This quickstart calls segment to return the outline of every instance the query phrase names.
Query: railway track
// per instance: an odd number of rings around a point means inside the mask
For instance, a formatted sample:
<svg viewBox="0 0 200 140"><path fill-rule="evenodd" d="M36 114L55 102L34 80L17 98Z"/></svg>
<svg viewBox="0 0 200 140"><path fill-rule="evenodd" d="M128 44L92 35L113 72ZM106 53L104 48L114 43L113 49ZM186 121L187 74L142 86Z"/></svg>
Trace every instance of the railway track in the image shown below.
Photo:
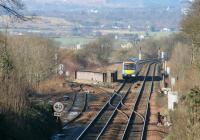
<svg viewBox="0 0 200 140"><path fill-rule="evenodd" d="M93 120L86 128L77 139L78 140L84 139L85 140L92 140L97 139L95 140L102 139L117 139L114 134L117 134L118 137L120 132L122 138L123 134L121 131L123 126L125 132L126 124L121 124L117 126L116 126L114 121L115 121L116 116L124 119L123 123L124 122L128 122L129 118L129 115L131 115L131 112L127 113L131 100L130 102L130 99L134 98L130 96L136 96L131 94L130 95L130 90L133 84L132 82L128 83L126 80L123 85L121 87L110 99L104 106L101 110ZM146 73L146 75L149 73L150 65ZM127 103L129 104L124 103L127 101L125 100L129 100ZM113 136L112 138L107 136Z"/></svg>
<svg viewBox="0 0 200 140"><path fill-rule="evenodd" d="M86 128L77 139L83 139L92 140L98 137L98 136L101 132L102 128L103 129L105 125L106 127L107 122L110 118L110 116L112 116L115 111L116 113L116 107L119 106L121 100L122 100L120 96L126 96L128 93L132 84L127 84L125 81L118 91L114 94L113 95L110 99L103 107L97 115L93 120Z"/></svg>
<svg viewBox="0 0 200 140"><path fill-rule="evenodd" d="M82 115L85 110L86 112L88 101L88 93L84 92L86 93L80 93L80 91L85 91L83 90L83 86L81 83L80 88L80 89L77 94L76 92L72 98L72 101L70 107L71 108L66 108L64 112L64 116L62 120L63 120L64 125L63 125L64 127L68 125L69 123L73 123L76 120Z"/></svg>
<svg viewBox="0 0 200 140"><path fill-rule="evenodd" d="M152 92L153 92L154 82L153 76L155 75L156 64L152 64L150 71L151 75L144 81L149 80L151 81L149 82L144 82L140 92L136 98L136 100L134 106L133 105L131 116L130 116L124 132L123 136L121 140L130 140L128 139L142 140L146 139L146 131L148 119L149 113L149 102Z"/></svg>
<svg viewBox="0 0 200 140"><path fill-rule="evenodd" d="M112 140L110 139L120 140L122 137L126 127L126 125L129 119L129 117L131 114L131 107L133 106L134 100L137 94L137 90L136 92L135 89L133 89L131 93L126 96L121 102L120 107L119 105L118 110L109 123L109 124L103 132L99 137L98 139L105 140ZM139 86L141 83L141 81L135 82L133 88L135 88ZM148 75L149 71L149 66L146 71L147 72L144 72L146 76ZM144 83L143 81L142 86Z"/></svg>
<svg viewBox="0 0 200 140"><path fill-rule="evenodd" d="M80 94L81 93L78 93L74 94L72 102L70 106L71 107L67 109L66 107L65 116L66 116L63 122L64 122L64 126L66 126L66 125L75 121L79 118L81 117L86 110L87 109L89 97L87 96L89 96L88 93ZM99 89L97 90L102 93L106 93L108 92L100 88L95 88L97 89L95 90Z"/></svg>
<svg viewBox="0 0 200 140"><path fill-rule="evenodd" d="M87 98L88 94L86 93L76 93L73 98L72 104L70 108L67 111L66 109L63 115L64 117L62 118L64 123L64 127L65 126L70 123L71 123L81 116L84 111L86 110L87 104L87 100L88 96Z"/></svg>

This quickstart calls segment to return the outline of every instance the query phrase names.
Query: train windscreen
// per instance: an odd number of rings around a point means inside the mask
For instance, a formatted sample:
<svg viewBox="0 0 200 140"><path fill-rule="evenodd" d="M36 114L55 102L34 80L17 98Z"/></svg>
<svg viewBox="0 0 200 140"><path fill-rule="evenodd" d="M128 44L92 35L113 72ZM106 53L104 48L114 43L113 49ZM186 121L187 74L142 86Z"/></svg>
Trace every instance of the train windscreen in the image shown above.
<svg viewBox="0 0 200 140"><path fill-rule="evenodd" d="M136 64L130 63L126 64L124 64L124 70L135 70L136 68Z"/></svg>

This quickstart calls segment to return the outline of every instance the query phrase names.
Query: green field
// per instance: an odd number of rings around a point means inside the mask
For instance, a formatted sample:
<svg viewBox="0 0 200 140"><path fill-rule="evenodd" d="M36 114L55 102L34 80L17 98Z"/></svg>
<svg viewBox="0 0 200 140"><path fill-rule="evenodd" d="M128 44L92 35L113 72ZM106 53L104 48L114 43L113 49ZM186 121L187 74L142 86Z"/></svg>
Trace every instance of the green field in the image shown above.
<svg viewBox="0 0 200 140"><path fill-rule="evenodd" d="M152 32L151 31L150 36L152 36L157 39L164 37L166 37L176 32Z"/></svg>
<svg viewBox="0 0 200 140"><path fill-rule="evenodd" d="M148 32L149 36L154 37L152 38L158 39L164 37L166 37L174 33L175 32L164 32L160 31L158 32ZM134 34L143 35L145 36L147 33L147 32L142 31L140 32L134 32Z"/></svg>
<svg viewBox="0 0 200 140"><path fill-rule="evenodd" d="M90 38L78 37L63 37L59 38L54 38L52 39L59 43L61 47L69 47L74 46L78 44L85 45L83 44L88 44L90 42L95 40L94 38ZM162 37L166 37L170 35L171 34L173 34L173 32L149 32L149 35L154 38L157 39L161 38ZM134 34L142 35L146 35L146 32L134 32ZM130 40L124 41L126 40L118 40L118 43L125 43L129 41Z"/></svg>
<svg viewBox="0 0 200 140"><path fill-rule="evenodd" d="M76 37L62 37L60 38L54 38L54 40L59 43L61 43L59 44L63 47L68 47L73 46L77 44L82 44L80 45L86 44L94 40L95 39L90 38Z"/></svg>

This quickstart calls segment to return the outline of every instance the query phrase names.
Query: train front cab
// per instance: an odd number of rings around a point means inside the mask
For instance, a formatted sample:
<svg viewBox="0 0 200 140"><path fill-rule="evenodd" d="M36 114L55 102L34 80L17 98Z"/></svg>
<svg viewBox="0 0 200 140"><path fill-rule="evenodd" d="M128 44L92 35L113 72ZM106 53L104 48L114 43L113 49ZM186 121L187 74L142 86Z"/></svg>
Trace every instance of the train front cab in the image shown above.
<svg viewBox="0 0 200 140"><path fill-rule="evenodd" d="M137 70L136 63L132 62L124 62L123 65L123 70L122 74L123 73L122 77L124 78L122 79L128 79L136 77L137 73Z"/></svg>

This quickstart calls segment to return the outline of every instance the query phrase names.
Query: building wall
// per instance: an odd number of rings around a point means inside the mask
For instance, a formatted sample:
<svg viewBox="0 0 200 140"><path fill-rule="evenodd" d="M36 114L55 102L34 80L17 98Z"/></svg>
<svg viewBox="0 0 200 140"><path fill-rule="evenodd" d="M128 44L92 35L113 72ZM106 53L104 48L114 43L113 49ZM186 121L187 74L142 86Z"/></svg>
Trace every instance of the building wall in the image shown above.
<svg viewBox="0 0 200 140"><path fill-rule="evenodd" d="M117 74L116 70L115 72L102 73L100 72L84 71L76 71L75 78L78 80L85 80L89 81L104 82L110 82L108 83L112 82L116 82L117 80Z"/></svg>
<svg viewBox="0 0 200 140"><path fill-rule="evenodd" d="M91 72L77 71L76 74L76 79L79 80L85 80L94 81L101 82L105 82L104 79L104 74L103 73Z"/></svg>

